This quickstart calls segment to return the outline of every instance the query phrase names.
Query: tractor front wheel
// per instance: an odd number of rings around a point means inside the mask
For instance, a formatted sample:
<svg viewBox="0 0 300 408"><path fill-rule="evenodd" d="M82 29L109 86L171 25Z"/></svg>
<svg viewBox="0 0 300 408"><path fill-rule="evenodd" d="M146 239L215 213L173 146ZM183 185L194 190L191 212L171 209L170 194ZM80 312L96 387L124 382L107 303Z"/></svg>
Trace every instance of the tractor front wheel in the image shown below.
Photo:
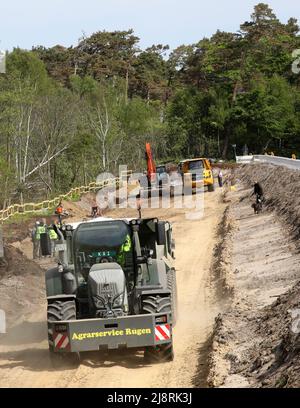
<svg viewBox="0 0 300 408"><path fill-rule="evenodd" d="M74 300L69 300L65 301L61 300L57 300L59 301L54 301L48 304L47 312L48 328L49 355L50 360L53 368L61 368L65 366L77 367L80 363L80 357L79 353L63 352L54 352L54 341L52 327L51 322L55 322L71 320L76 320L76 304Z"/></svg>
<svg viewBox="0 0 300 408"><path fill-rule="evenodd" d="M172 341L168 343L161 344L154 346L145 347L144 352L144 358L147 363L156 362L165 362L174 360L173 342ZM162 297L153 295L144 298L142 302L143 306L143 313L151 314L162 313L172 313L172 300L170 296Z"/></svg>
<svg viewBox="0 0 300 408"><path fill-rule="evenodd" d="M80 357L79 353L62 353L54 352L53 350L49 349L49 356L51 364L53 368L58 369L66 367L75 368L79 367L80 363Z"/></svg>

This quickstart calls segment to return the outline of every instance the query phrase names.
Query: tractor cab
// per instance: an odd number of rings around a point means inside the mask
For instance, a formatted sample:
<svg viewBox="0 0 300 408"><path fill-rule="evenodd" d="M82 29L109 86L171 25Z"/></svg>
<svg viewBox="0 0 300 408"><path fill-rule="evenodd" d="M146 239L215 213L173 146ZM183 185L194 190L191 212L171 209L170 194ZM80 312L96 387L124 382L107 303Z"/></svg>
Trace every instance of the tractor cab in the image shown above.
<svg viewBox="0 0 300 408"><path fill-rule="evenodd" d="M86 281L92 265L106 263L118 263L122 268L127 263L133 264L132 232L128 224L119 220L117 221L98 222L91 224L81 224L75 231L73 239L73 249L75 264L75 268L76 274L81 275Z"/></svg>

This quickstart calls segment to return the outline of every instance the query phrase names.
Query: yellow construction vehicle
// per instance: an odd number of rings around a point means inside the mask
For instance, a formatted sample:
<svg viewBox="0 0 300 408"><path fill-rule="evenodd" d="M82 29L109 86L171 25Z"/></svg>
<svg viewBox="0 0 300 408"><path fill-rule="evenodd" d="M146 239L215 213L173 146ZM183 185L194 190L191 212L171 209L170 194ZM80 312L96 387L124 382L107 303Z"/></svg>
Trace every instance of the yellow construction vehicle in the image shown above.
<svg viewBox="0 0 300 408"><path fill-rule="evenodd" d="M182 176L183 180L183 183L186 183L188 179L192 185L192 189L200 188L203 184L207 188L209 192L213 192L215 190L214 179L212 169L210 162L207 158L197 158L193 159L184 160L180 162L178 168L179 172Z"/></svg>

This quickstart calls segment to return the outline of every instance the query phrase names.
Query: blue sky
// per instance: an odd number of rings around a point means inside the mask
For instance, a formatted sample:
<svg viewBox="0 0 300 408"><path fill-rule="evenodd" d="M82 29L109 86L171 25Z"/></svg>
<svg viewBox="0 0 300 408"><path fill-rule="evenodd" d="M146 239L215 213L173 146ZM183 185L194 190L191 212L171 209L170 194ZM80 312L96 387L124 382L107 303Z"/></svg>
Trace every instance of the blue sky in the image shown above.
<svg viewBox="0 0 300 408"><path fill-rule="evenodd" d="M67 46L76 45L83 32L89 35L98 30L117 30L133 28L137 36L141 38L141 46L144 48L156 43L168 44L174 49L177 45L194 43L205 36L209 36L219 29L226 31L237 31L241 22L248 20L255 4L260 0L124 0L1 0L0 9L0 49L11 49L15 46L28 49L35 45L53 46L59 44ZM300 0L264 0L270 5L281 20L285 21L292 16L300 19Z"/></svg>

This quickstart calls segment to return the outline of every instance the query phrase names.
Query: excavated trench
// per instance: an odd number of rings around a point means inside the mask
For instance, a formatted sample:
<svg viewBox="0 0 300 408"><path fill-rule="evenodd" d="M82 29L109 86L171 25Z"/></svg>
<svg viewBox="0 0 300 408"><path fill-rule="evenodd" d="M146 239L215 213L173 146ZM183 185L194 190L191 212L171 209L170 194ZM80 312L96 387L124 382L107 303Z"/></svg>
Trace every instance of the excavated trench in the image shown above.
<svg viewBox="0 0 300 408"><path fill-rule="evenodd" d="M228 263L221 266L222 281L228 283L232 290L229 307L216 319L209 359L208 385L212 387L299 387L300 383L299 347L300 343L299 335L300 297L299 281L300 277L300 260L299 245L297 241L300 221L298 186L300 182L300 174L295 171L264 165L242 167L236 175L238 179L238 191L231 194L230 218L234 220L233 228L225 236L224 245L227 249ZM251 195L253 181L260 181L265 192L264 212L256 216L250 206L254 199Z"/></svg>

